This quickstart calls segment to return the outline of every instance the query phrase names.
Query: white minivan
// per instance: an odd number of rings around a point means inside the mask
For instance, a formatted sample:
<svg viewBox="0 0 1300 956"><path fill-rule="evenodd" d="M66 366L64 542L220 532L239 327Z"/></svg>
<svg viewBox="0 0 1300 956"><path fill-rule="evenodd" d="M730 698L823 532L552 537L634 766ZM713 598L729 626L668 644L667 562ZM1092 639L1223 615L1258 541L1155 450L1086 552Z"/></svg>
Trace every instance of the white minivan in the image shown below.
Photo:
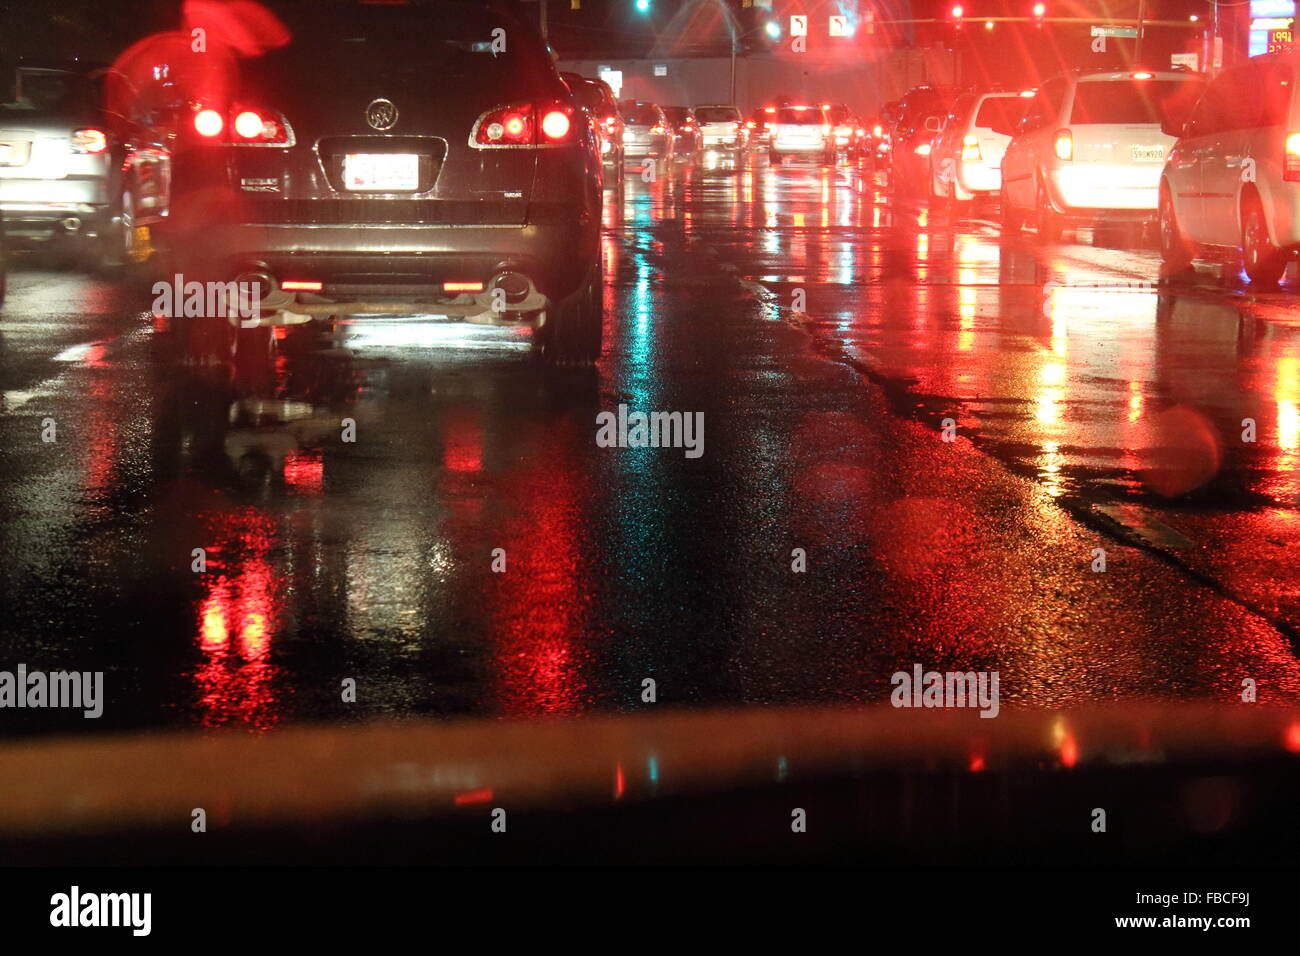
<svg viewBox="0 0 1300 956"><path fill-rule="evenodd" d="M1164 166L1159 199L1160 244L1166 274L1184 271L1203 246L1240 250L1244 269L1252 282L1275 283L1281 276L1288 258L1300 245L1300 106L1294 96L1296 78L1291 54L1260 55L1221 73L1211 82L1185 123L1171 122L1166 130L1180 135Z"/></svg>
<svg viewBox="0 0 1300 956"><path fill-rule="evenodd" d="M1027 217L1033 216L1040 239L1054 241L1072 221L1106 218L1146 220L1155 216L1161 171L1175 139L1160 128L1166 116L1185 116L1204 88L1204 76L1184 70L1068 74L1050 79L1035 93L1015 130L997 130L1014 134L1001 162L1002 217L1005 232L1016 232Z"/></svg>

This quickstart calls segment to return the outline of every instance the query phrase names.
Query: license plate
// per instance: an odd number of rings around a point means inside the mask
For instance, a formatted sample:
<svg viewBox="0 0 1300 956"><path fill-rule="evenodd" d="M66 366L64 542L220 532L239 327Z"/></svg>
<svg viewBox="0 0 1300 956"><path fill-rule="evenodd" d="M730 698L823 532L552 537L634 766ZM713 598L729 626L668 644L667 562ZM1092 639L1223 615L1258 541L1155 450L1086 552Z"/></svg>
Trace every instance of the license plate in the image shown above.
<svg viewBox="0 0 1300 956"><path fill-rule="evenodd" d="M381 191L414 191L419 189L419 156L415 154L344 154L344 180L346 188L350 190Z"/></svg>
<svg viewBox="0 0 1300 956"><path fill-rule="evenodd" d="M1165 154L1164 147L1156 146L1134 146L1132 149L1132 160L1135 162L1154 162L1158 161L1163 162L1165 158Z"/></svg>

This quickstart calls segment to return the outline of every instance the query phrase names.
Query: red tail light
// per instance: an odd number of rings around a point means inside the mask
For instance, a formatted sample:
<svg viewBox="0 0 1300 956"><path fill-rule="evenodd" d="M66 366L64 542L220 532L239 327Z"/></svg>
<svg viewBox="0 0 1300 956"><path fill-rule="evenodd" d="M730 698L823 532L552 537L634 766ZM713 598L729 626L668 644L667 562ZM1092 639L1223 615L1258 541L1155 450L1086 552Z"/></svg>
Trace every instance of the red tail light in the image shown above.
<svg viewBox="0 0 1300 956"><path fill-rule="evenodd" d="M571 108L561 104L539 104L523 103L490 111L482 115L476 124L471 139L471 145L477 148L531 147L558 144L569 140L572 129Z"/></svg>
<svg viewBox="0 0 1300 956"><path fill-rule="evenodd" d="M1294 182L1300 181L1300 132L1289 132L1285 141L1283 177L1285 181Z"/></svg>
<svg viewBox="0 0 1300 956"><path fill-rule="evenodd" d="M689 124L685 124L680 127L681 132L695 132L695 127Z"/></svg>
<svg viewBox="0 0 1300 956"><path fill-rule="evenodd" d="M666 132L666 128L660 125L655 125L648 130L651 135L661 135Z"/></svg>
<svg viewBox="0 0 1300 956"><path fill-rule="evenodd" d="M214 138L220 135L224 128L224 119L221 113L212 109L201 109L194 116L194 127L197 133L206 138Z"/></svg>
<svg viewBox="0 0 1300 956"><path fill-rule="evenodd" d="M236 133L242 139L249 140L260 137L264 122L260 114L251 110L243 110L236 115L233 126Z"/></svg>
<svg viewBox="0 0 1300 956"><path fill-rule="evenodd" d="M747 121L745 126L749 129L755 129L757 125L754 121Z"/></svg>
<svg viewBox="0 0 1300 956"><path fill-rule="evenodd" d="M76 153L89 154L101 154L109 148L106 133L98 129L90 128L76 130L72 137L72 151Z"/></svg>
<svg viewBox="0 0 1300 956"><path fill-rule="evenodd" d="M1073 153L1073 144L1071 131L1067 129L1060 129L1055 136L1054 145L1055 153L1058 158L1064 160L1071 160Z"/></svg>
<svg viewBox="0 0 1300 956"><path fill-rule="evenodd" d="M284 117L270 110L237 104L224 113L212 108L200 108L194 115L194 129L203 138L215 140L221 138L229 130L229 144L237 146L278 146L285 147L294 145L291 131Z"/></svg>

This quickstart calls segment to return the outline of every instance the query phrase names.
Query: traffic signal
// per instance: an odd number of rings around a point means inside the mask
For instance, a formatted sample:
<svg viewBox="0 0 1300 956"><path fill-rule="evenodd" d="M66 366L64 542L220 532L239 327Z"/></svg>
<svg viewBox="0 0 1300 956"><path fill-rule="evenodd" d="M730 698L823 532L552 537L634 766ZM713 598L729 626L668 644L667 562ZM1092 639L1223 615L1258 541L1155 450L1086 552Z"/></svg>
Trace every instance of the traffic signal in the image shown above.
<svg viewBox="0 0 1300 956"><path fill-rule="evenodd" d="M950 17L954 25L955 29L960 30L963 22L964 12L964 8L960 5L955 5L951 8Z"/></svg>
<svg viewBox="0 0 1300 956"><path fill-rule="evenodd" d="M652 5L652 0L635 0L635 8L639 14L647 14L651 11Z"/></svg>
<svg viewBox="0 0 1300 956"><path fill-rule="evenodd" d="M1038 2L1033 5L1032 9L1033 19L1036 27L1041 29L1044 19L1046 11L1045 3Z"/></svg>

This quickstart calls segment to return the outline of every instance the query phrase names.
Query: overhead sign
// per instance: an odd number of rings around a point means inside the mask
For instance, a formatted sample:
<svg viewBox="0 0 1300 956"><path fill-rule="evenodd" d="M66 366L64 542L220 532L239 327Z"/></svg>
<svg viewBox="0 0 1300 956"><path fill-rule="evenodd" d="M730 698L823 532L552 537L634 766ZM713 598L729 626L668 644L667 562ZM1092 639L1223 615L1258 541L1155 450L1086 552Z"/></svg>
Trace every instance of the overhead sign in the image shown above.
<svg viewBox="0 0 1300 956"><path fill-rule="evenodd" d="M667 76L668 70L667 64L663 63L656 63L653 68L654 72L654 76L658 77Z"/></svg>
<svg viewBox="0 0 1300 956"><path fill-rule="evenodd" d="M829 16L829 35L832 37L848 37L852 35L852 31L848 24L848 20L846 16L836 15Z"/></svg>
<svg viewBox="0 0 1300 956"><path fill-rule="evenodd" d="M623 74L621 70L616 70L606 67L602 67L598 72L598 77L609 85L616 99L620 96L623 83Z"/></svg>
<svg viewBox="0 0 1300 956"><path fill-rule="evenodd" d="M1278 17L1291 18L1296 14L1295 0L1250 0L1250 18L1265 18Z"/></svg>
<svg viewBox="0 0 1300 956"><path fill-rule="evenodd" d="M1171 55L1171 66L1176 67L1183 66L1195 72L1198 68L1198 54L1194 53L1177 53Z"/></svg>
<svg viewBox="0 0 1300 956"><path fill-rule="evenodd" d="M1111 26L1103 26L1093 25L1091 28L1091 37L1098 37L1125 38L1135 38L1139 35L1136 27Z"/></svg>
<svg viewBox="0 0 1300 956"><path fill-rule="evenodd" d="M799 36L807 36L808 30L807 22L809 18L805 15L792 15L790 18L790 34L792 37Z"/></svg>

